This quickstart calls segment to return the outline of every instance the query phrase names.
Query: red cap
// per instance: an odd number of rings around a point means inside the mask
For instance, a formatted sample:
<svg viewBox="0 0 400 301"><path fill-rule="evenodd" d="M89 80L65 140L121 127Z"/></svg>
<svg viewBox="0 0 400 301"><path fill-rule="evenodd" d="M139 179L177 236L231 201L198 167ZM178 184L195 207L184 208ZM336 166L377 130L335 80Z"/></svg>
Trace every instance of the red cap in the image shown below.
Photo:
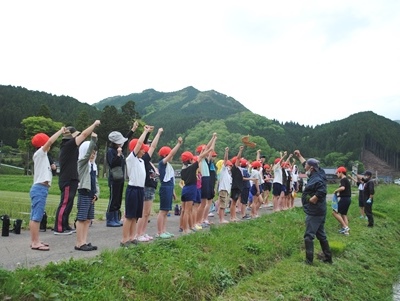
<svg viewBox="0 0 400 301"><path fill-rule="evenodd" d="M240 160L240 166L242 167L246 167L248 163L246 159L242 158Z"/></svg>
<svg viewBox="0 0 400 301"><path fill-rule="evenodd" d="M261 167L262 165L260 161L253 161L251 164L252 168L256 168L254 169Z"/></svg>
<svg viewBox="0 0 400 301"><path fill-rule="evenodd" d="M195 162L199 161L198 160L198 156L193 156L193 159L191 159Z"/></svg>
<svg viewBox="0 0 400 301"><path fill-rule="evenodd" d="M196 151L199 155L201 153L204 148L206 148L206 146L208 145L203 144L199 145L196 149Z"/></svg>
<svg viewBox="0 0 400 301"><path fill-rule="evenodd" d="M274 164L276 164L281 161L281 158L277 158L274 160Z"/></svg>
<svg viewBox="0 0 400 301"><path fill-rule="evenodd" d="M136 146L138 141L138 139L134 138L136 139L132 139L129 143L129 148L130 152L132 152ZM145 144L142 144L141 148L139 149L144 150L145 150Z"/></svg>
<svg viewBox="0 0 400 301"><path fill-rule="evenodd" d="M342 173L346 173L347 171L345 167L341 166L336 170L336 173L340 173L338 172Z"/></svg>
<svg viewBox="0 0 400 301"><path fill-rule="evenodd" d="M144 152L148 152L150 148L150 146L146 144L144 144L143 143L142 148L144 151Z"/></svg>
<svg viewBox="0 0 400 301"><path fill-rule="evenodd" d="M237 159L237 156L236 156L232 158L231 161L232 164L235 164Z"/></svg>
<svg viewBox="0 0 400 301"><path fill-rule="evenodd" d="M212 157L217 157L217 153L214 151L212 151L211 155L212 153Z"/></svg>
<svg viewBox="0 0 400 301"><path fill-rule="evenodd" d="M186 151L181 154L181 158L182 162L187 162L192 160L193 159L193 155L190 151Z"/></svg>
<svg viewBox="0 0 400 301"><path fill-rule="evenodd" d="M169 156L167 155L171 152L171 148L167 146L164 146L160 148L159 153L158 151L159 156L164 157Z"/></svg>
<svg viewBox="0 0 400 301"><path fill-rule="evenodd" d="M226 163L226 165L231 166L233 165L231 161L229 160L227 160Z"/></svg>
<svg viewBox="0 0 400 301"><path fill-rule="evenodd" d="M38 133L33 137L31 141L32 145L36 148L40 148L40 147L44 146L49 139L49 136L44 133Z"/></svg>
<svg viewBox="0 0 400 301"><path fill-rule="evenodd" d="M265 164L263 168L266 169L270 169L270 165L266 164Z"/></svg>

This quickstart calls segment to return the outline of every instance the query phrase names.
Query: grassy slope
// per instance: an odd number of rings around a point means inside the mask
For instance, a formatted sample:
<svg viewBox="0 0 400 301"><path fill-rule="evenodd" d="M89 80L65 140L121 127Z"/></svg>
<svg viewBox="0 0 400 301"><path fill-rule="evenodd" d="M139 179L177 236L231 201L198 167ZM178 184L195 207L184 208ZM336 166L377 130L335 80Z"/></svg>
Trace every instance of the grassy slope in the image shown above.
<svg viewBox="0 0 400 301"><path fill-rule="evenodd" d="M349 215L350 219L351 235L347 237L337 233L338 225L330 214L327 219L327 234L334 252L334 265L328 265L316 262L314 266L308 266L303 263L304 253L302 237L304 229L304 215L301 208L265 216L256 220L213 228L209 231L183 237L170 241L161 241L148 245L140 245L133 249L122 249L112 252L103 252L98 258L87 260L75 260L57 265L51 264L43 268L23 269L0 273L0 300L9 297L13 300L33 300L39 298L51 300L210 300L392 300L392 283L396 282L400 273L400 252L398 222L400 215L397 199L400 192L400 187L394 185L384 186L377 187L375 209L376 215L376 228L365 228L366 222L358 219L357 203L353 201ZM316 252L320 248L316 243Z"/></svg>

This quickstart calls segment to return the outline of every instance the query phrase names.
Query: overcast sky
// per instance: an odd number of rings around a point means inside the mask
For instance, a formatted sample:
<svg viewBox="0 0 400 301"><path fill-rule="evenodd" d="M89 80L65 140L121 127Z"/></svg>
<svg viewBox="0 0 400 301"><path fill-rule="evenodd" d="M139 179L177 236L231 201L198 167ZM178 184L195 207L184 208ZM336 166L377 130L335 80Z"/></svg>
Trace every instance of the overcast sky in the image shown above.
<svg viewBox="0 0 400 301"><path fill-rule="evenodd" d="M112 96L138 93L150 88L164 92L173 92L191 85L200 91L215 90L234 98L253 112L282 122L291 121L312 126L342 119L360 111L371 111L393 120L400 120L400 1L380 0L370 1L333 0L304 1L300 0L227 1L223 0L206 1L133 1L53 1L12 0L0 2L0 26L1 36L0 59L0 84L24 87L57 95L67 95L90 104Z"/></svg>

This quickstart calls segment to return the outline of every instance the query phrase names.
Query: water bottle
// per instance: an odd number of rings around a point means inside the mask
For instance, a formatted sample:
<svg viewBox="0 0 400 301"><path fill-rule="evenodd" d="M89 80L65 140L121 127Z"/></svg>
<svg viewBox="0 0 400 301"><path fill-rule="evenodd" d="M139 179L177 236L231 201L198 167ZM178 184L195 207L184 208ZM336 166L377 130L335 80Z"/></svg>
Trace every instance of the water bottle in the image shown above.
<svg viewBox="0 0 400 301"><path fill-rule="evenodd" d="M40 223L40 232L46 232L47 226L47 214L48 213L44 212L42 219Z"/></svg>
<svg viewBox="0 0 400 301"><path fill-rule="evenodd" d="M175 205L174 214L176 215L180 215L179 208L178 204Z"/></svg>
<svg viewBox="0 0 400 301"><path fill-rule="evenodd" d="M18 234L20 234L21 233L22 219L16 219L14 222L14 224L13 233Z"/></svg>
<svg viewBox="0 0 400 301"><path fill-rule="evenodd" d="M1 215L2 225L2 236L9 236L10 219L8 215L3 215L2 217Z"/></svg>

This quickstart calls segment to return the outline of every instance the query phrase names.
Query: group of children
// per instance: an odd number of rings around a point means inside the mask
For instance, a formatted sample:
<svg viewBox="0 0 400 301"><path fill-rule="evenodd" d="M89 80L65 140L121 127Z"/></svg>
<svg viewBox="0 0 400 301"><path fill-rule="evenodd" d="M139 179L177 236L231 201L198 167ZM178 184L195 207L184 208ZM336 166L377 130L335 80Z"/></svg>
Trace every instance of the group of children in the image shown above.
<svg viewBox="0 0 400 301"><path fill-rule="evenodd" d="M265 156L260 156L260 150L257 151L255 160L251 162L242 157L243 146L240 147L236 156L229 160L229 148L226 147L223 159L215 163L215 148L217 136L214 132L208 143L199 145L196 149L196 156L187 150L181 154L182 167L181 176L182 193L181 197L182 207L180 219L180 231L186 234L209 226L208 213L217 193L218 198L217 205L219 222L223 224L251 218L257 218L262 204L268 205L269 194L272 189L275 211L288 209L294 205L294 194L297 190L296 178L297 166L290 164L290 156L285 160L286 152L276 159L272 169L265 161ZM129 154L126 158L122 157L122 166L126 166L126 173L129 181L125 193L125 212L123 217L121 246L125 247L154 239L146 231L147 223L155 196L155 186L147 184L149 179L155 181L155 172L159 183L160 209L157 218L157 237L164 239L172 238L173 234L167 231L167 218L176 197L175 190L175 174L171 162L182 144L183 140L180 136L172 149L168 146L161 147L158 152L160 159L157 169L151 161L151 157L157 146L158 141L163 129L159 129L150 146L145 143L150 133L154 130L153 126L145 125L141 137L129 141L118 132L111 132L114 143L120 142L115 150L116 156L120 153L120 149L125 143L129 143ZM77 235L75 249L83 251L97 250L97 247L88 242L88 231L90 222L94 217L94 205L99 196L99 189L97 181L96 148L97 135L91 130L91 139L80 144L77 162L79 176L76 230ZM39 241L39 226L44 210L48 191L52 178L51 168L46 155L57 138L68 130L63 127L50 138L42 133L33 136L32 143L37 149L33 157L34 163L34 184L31 189L32 208L30 225L32 249L44 251L49 250L49 245ZM115 211L107 217L107 226L110 218L116 223ZM229 208L230 215L229 221L225 219L225 211ZM250 217L246 212L250 202ZM137 123L133 124L132 132L137 128ZM96 121L92 128L101 124ZM110 185L110 195L114 192ZM237 217L237 213L241 213L241 219Z"/></svg>

